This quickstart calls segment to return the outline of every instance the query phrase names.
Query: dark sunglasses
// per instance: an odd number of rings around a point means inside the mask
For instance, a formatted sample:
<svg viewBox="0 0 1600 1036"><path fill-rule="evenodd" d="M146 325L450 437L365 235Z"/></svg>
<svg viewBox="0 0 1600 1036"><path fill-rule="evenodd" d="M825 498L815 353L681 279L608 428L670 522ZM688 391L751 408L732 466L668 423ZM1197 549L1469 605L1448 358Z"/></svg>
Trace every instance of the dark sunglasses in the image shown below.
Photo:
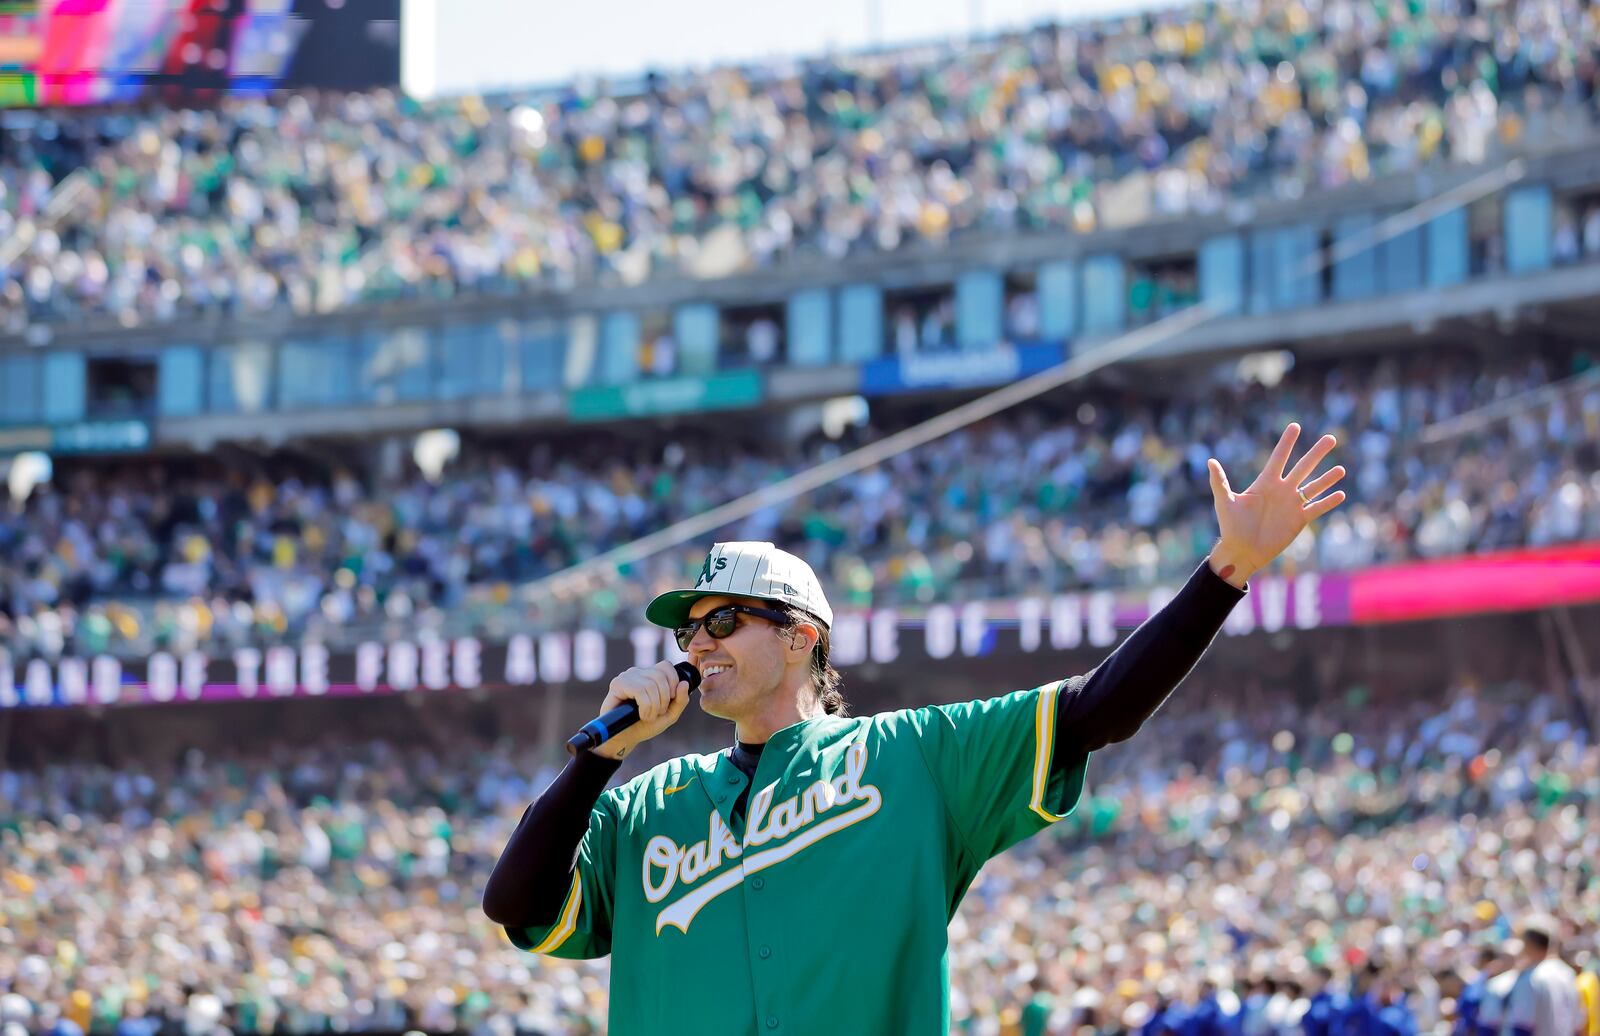
<svg viewBox="0 0 1600 1036"><path fill-rule="evenodd" d="M675 628L675 637L680 650L686 651L702 625L713 639L722 639L731 635L737 627L737 615L742 613L767 619L777 624L786 624L789 618L784 612L755 606L739 605L726 605L710 612L698 619L691 619L687 624Z"/></svg>

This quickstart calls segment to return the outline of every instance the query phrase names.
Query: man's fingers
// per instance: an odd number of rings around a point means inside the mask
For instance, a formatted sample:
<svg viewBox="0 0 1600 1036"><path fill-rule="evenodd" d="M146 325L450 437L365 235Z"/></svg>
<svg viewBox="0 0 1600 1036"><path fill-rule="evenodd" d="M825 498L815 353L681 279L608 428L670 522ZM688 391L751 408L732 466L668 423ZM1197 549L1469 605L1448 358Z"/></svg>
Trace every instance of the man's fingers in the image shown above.
<svg viewBox="0 0 1600 1036"><path fill-rule="evenodd" d="M635 700L638 707L641 721L648 722L654 718L656 709L655 698L655 687L646 684L640 688Z"/></svg>
<svg viewBox="0 0 1600 1036"><path fill-rule="evenodd" d="M1300 426L1292 421L1286 428L1268 460L1264 473L1274 478L1281 477L1286 467L1294 445L1300 432Z"/></svg>
<svg viewBox="0 0 1600 1036"><path fill-rule="evenodd" d="M1346 469L1342 466L1336 466L1300 488L1303 495L1308 501L1315 501L1319 496L1341 480L1346 475Z"/></svg>
<svg viewBox="0 0 1600 1036"><path fill-rule="evenodd" d="M1336 491L1315 501L1306 507L1302 513L1306 515L1309 520L1314 520L1326 514L1344 502L1346 495L1343 491Z"/></svg>
<svg viewBox="0 0 1600 1036"><path fill-rule="evenodd" d="M675 689L675 684L680 681L675 671L670 678L659 682L655 689L655 718L661 718L670 712Z"/></svg>
<svg viewBox="0 0 1600 1036"><path fill-rule="evenodd" d="M634 701L638 709L641 722L653 722L680 712L687 699L687 684L670 662L663 661L649 667L629 671L623 694L624 699Z"/></svg>
<svg viewBox="0 0 1600 1036"><path fill-rule="evenodd" d="M1328 454L1337 444L1336 436L1328 434L1321 437L1293 468L1287 478L1292 486L1300 486L1311 474Z"/></svg>
<svg viewBox="0 0 1600 1036"><path fill-rule="evenodd" d="M1211 457L1208 461L1208 468L1211 485L1215 494L1224 496L1231 491L1226 475L1219 461Z"/></svg>
<svg viewBox="0 0 1600 1036"><path fill-rule="evenodd" d="M677 679L676 685L665 688L655 687L652 713L647 717L641 707L641 720L675 719L682 712L688 701L687 682Z"/></svg>
<svg viewBox="0 0 1600 1036"><path fill-rule="evenodd" d="M640 716L642 721L652 721L658 717L665 708L661 674L651 671L648 676L639 698Z"/></svg>

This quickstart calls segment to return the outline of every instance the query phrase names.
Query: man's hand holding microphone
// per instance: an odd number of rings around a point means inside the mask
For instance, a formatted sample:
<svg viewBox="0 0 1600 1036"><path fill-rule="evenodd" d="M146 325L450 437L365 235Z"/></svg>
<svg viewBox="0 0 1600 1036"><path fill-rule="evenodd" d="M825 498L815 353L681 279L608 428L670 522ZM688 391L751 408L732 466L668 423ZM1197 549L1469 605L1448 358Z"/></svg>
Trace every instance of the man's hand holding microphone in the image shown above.
<svg viewBox="0 0 1600 1036"><path fill-rule="evenodd" d="M576 755L585 750L608 759L621 760L637 745L656 736L676 723L687 706L690 693L700 683L700 674L687 662L674 663L662 661L652 666L630 668L611 680L599 717L584 726L568 743L569 753Z"/></svg>

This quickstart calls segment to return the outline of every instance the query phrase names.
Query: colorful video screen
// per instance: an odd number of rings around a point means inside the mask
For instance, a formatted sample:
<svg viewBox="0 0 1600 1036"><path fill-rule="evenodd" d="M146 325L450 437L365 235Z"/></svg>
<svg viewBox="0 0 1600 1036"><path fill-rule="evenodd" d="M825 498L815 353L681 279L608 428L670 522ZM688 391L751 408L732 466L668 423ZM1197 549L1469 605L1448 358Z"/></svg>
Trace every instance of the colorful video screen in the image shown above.
<svg viewBox="0 0 1600 1036"><path fill-rule="evenodd" d="M400 71L400 0L0 0L0 106L108 105L152 99L186 103L224 95L310 88L357 90L398 84Z"/></svg>

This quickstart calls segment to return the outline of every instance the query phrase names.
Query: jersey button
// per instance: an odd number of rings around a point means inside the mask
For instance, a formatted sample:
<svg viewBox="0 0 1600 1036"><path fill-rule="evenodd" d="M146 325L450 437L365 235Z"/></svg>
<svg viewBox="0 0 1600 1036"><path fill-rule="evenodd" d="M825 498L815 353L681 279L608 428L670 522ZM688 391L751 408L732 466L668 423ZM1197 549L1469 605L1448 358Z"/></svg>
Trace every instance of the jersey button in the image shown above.
<svg viewBox="0 0 1600 1036"><path fill-rule="evenodd" d="M757 877L752 880L752 888L757 891L763 889L765 884L764 878Z"/></svg>
<svg viewBox="0 0 1600 1036"><path fill-rule="evenodd" d="M771 949L767 946L762 946L759 950L759 954L760 958L765 959L770 958L771 954Z"/></svg>
<svg viewBox="0 0 1600 1036"><path fill-rule="evenodd" d="M724 793L720 793L715 796L715 801L720 804L725 802L728 796Z"/></svg>
<svg viewBox="0 0 1600 1036"><path fill-rule="evenodd" d="M779 1021L777 1017L773 1015L769 1015L766 1020L766 1025L768 1029L776 1029L779 1025Z"/></svg>
<svg viewBox="0 0 1600 1036"><path fill-rule="evenodd" d="M739 783L740 778L735 775L729 775L728 782L730 785Z"/></svg>

